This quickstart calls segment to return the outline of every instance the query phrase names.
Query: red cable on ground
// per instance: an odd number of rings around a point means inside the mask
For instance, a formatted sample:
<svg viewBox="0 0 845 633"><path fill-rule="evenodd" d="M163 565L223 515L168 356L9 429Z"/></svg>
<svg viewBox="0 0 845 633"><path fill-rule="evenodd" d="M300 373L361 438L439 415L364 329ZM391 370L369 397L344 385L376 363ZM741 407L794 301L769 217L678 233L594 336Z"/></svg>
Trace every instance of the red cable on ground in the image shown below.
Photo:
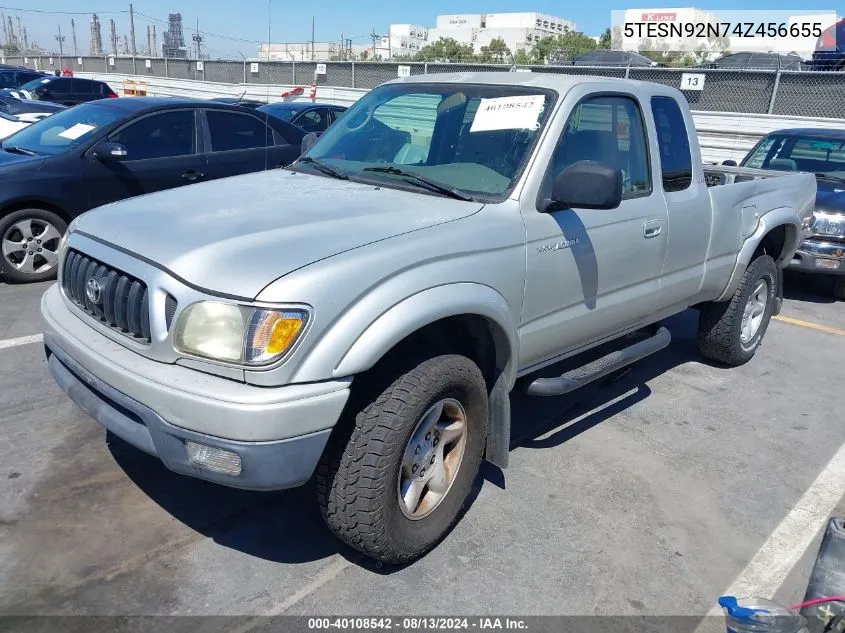
<svg viewBox="0 0 845 633"><path fill-rule="evenodd" d="M805 607L812 606L819 604L830 602L841 602L845 603L845 596L834 596L832 597L826 597L818 598L814 599L794 605L788 608L795 610L800 610Z"/></svg>

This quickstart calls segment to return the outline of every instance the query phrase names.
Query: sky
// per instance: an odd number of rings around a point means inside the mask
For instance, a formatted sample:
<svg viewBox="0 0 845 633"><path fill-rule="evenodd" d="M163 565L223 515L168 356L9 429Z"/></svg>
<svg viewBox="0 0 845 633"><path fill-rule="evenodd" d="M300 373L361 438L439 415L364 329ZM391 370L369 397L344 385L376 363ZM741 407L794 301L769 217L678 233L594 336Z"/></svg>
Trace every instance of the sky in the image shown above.
<svg viewBox="0 0 845 633"><path fill-rule="evenodd" d="M134 0L136 40L139 52L146 40L146 25L156 23L159 44L169 12L182 12L188 43L197 22L205 38L205 46L211 58L239 58L239 52L248 57L255 56L259 41L267 41L268 33L274 42L303 42L311 39L311 18L315 18L315 36L318 41L340 40L341 34L355 43L367 43L372 30L385 35L390 23L409 23L433 27L437 14L470 13L496 13L516 11L537 11L576 21L578 30L590 35L598 35L610 24L610 10L629 8L614 0L566 3L543 0L520 0L505 2L494 0L429 0L407 3L400 0L380 0L354 1L322 0L318 2L278 0ZM72 53L70 19L75 18L79 55L87 54L89 37L88 26L91 12L99 13L104 43L108 49L109 18L114 18L119 36L129 33L128 2L96 0L0 0L0 12L20 18L30 37L45 49L58 48L55 38L60 24L65 37L65 53ZM792 10L799 14L809 9L792 0L747 0L739 5L733 0L716 0L692 5L702 9ZM811 8L835 10L838 3L814 4ZM76 16L52 12L79 12ZM657 8L662 5L656 3L643 8Z"/></svg>

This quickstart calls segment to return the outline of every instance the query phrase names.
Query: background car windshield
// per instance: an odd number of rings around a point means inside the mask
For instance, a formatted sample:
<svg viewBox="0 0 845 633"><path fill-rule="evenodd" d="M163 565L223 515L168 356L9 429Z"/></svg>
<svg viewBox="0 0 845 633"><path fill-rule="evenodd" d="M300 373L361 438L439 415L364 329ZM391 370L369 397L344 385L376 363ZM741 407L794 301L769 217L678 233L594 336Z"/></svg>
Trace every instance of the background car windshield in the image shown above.
<svg viewBox="0 0 845 633"><path fill-rule="evenodd" d="M99 129L125 117L125 111L101 104L90 103L81 105L62 111L36 122L3 141L4 145L15 146L41 154L54 155L63 153L87 141Z"/></svg>
<svg viewBox="0 0 845 633"><path fill-rule="evenodd" d="M788 136L770 136L763 141L745 163L747 167L786 171L800 171L839 177L845 177L845 140L787 135Z"/></svg>
<svg viewBox="0 0 845 633"><path fill-rule="evenodd" d="M553 98L551 91L518 86L449 84L391 84L375 89L356 103L327 131L307 154L347 173L354 179L360 176L384 178L385 184L400 183L404 176L363 171L368 168L395 167L462 191L471 196L498 197L506 193L516 181L548 115Z"/></svg>
<svg viewBox="0 0 845 633"><path fill-rule="evenodd" d="M297 112L297 110L289 108L274 106L258 107L259 111L265 112L285 121L291 121Z"/></svg>
<svg viewBox="0 0 845 633"><path fill-rule="evenodd" d="M41 77L22 84L19 88L19 90L33 91L52 81L52 78L48 77Z"/></svg>

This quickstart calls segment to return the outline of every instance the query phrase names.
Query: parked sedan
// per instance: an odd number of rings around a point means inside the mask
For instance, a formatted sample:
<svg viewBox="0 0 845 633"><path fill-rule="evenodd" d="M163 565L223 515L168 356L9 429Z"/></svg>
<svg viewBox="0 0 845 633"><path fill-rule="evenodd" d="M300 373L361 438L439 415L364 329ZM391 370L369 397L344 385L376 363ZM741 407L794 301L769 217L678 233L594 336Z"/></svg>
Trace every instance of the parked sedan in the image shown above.
<svg viewBox="0 0 845 633"><path fill-rule="evenodd" d="M845 130L825 129L787 129L773 132L762 139L749 153L742 162L741 166L784 171L798 171L814 173L817 181L817 190L815 210L808 229L809 235L799 248L790 264L790 268L810 273L822 273L835 275L834 296L845 301Z"/></svg>
<svg viewBox="0 0 845 633"><path fill-rule="evenodd" d="M105 98L115 98L119 96L104 82L89 79L59 76L47 76L32 80L16 89L3 91L8 95L18 98L51 102L69 106Z"/></svg>
<svg viewBox="0 0 845 633"><path fill-rule="evenodd" d="M44 78L48 75L42 72L24 68L5 66L0 66L0 89L15 89L26 83L36 79Z"/></svg>
<svg viewBox="0 0 845 633"><path fill-rule="evenodd" d="M288 123L238 107L201 100L152 98L103 100L72 107L33 124L0 143L0 243L2 247L0 270L7 279L19 282L47 280L55 275L59 242L70 220L88 209L122 199L197 182L287 165L298 157L305 132Z"/></svg>
<svg viewBox="0 0 845 633"><path fill-rule="evenodd" d="M293 124L307 132L313 132L319 135L323 132L347 109L343 106L330 104L306 102L279 102L258 107L258 111L267 113L279 119Z"/></svg>

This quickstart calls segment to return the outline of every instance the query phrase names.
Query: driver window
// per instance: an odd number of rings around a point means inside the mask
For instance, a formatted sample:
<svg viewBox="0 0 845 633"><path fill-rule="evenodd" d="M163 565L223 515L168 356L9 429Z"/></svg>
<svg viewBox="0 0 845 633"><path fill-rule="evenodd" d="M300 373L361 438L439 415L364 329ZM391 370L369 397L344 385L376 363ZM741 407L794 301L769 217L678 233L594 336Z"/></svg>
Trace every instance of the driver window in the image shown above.
<svg viewBox="0 0 845 633"><path fill-rule="evenodd" d="M417 165L425 163L428 159L437 113L437 108L442 98L441 95L419 93L400 96L385 103L375 109L373 115L376 125L381 124L396 132L397 144L394 154L390 161L396 164Z"/></svg>
<svg viewBox="0 0 845 633"><path fill-rule="evenodd" d="M652 190L647 148L643 120L639 106L633 99L621 96L592 97L583 101L572 112L555 150L543 188L543 195L548 195L555 177L575 162L587 160L597 162L612 168L621 170L623 177L623 199L646 194Z"/></svg>

